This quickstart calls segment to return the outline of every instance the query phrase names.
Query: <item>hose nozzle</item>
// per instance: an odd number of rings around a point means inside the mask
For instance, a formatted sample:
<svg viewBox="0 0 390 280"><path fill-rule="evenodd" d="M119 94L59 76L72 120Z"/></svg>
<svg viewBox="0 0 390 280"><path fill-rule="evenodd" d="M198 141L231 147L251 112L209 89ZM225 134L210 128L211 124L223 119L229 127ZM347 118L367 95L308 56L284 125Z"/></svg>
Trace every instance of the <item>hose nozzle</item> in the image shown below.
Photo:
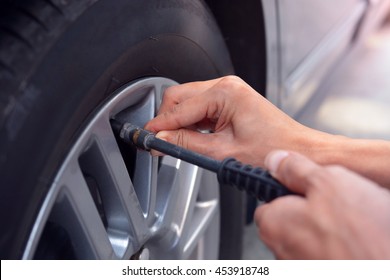
<svg viewBox="0 0 390 280"><path fill-rule="evenodd" d="M111 119L110 121L113 129L115 133L117 133L121 139L125 141L127 143L134 145L138 148L146 151L150 151L151 149L149 146L149 139L154 137L154 134L128 122L122 123L114 119Z"/></svg>

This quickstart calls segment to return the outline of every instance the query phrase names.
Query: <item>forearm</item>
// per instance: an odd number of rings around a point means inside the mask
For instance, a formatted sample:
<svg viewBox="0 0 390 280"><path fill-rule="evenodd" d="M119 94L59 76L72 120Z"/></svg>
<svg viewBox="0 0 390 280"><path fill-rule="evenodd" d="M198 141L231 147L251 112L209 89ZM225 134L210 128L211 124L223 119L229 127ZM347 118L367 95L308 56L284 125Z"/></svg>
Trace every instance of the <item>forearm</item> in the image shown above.
<svg viewBox="0 0 390 280"><path fill-rule="evenodd" d="M232 156L243 162L257 166L263 167L265 158L269 152L280 149L294 151L305 155L320 164L337 164L342 165L390 189L390 142L375 140L355 140L340 136L336 136L311 129L295 121L237 77L231 76L209 81L185 84L168 88L165 92L159 115L147 124L146 128L154 132L162 132L161 137L166 140L184 147L217 159L222 159L228 156ZM192 128L215 131L211 134L196 133Z"/></svg>
<svg viewBox="0 0 390 280"><path fill-rule="evenodd" d="M382 186L390 189L390 142L383 140L353 139L342 136L328 134L316 131L314 133L318 134L314 137L308 138L306 137L304 141L309 142L306 146L302 152L318 163L327 165L332 164L336 164L341 165L362 175L376 182Z"/></svg>

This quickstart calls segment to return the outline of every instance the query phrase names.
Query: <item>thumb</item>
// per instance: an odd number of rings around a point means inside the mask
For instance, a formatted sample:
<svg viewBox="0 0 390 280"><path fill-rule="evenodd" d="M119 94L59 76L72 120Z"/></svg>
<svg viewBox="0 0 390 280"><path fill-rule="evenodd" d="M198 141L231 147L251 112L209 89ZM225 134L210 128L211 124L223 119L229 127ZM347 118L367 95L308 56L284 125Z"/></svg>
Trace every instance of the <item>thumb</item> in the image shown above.
<svg viewBox="0 0 390 280"><path fill-rule="evenodd" d="M160 139L171 143L192 151L197 152L203 154L207 154L208 147L208 143L210 140L210 134L200 132L188 129L184 129L173 130L169 130L161 131L156 134L156 137ZM163 155L160 153L155 151L151 151L153 155Z"/></svg>
<svg viewBox="0 0 390 280"><path fill-rule="evenodd" d="M289 189L297 193L306 194L307 192L315 183L312 178L316 177L322 172L322 167L317 164L306 157L298 153L280 150L272 152L268 154L265 160L265 165L271 174L282 183L286 185Z"/></svg>

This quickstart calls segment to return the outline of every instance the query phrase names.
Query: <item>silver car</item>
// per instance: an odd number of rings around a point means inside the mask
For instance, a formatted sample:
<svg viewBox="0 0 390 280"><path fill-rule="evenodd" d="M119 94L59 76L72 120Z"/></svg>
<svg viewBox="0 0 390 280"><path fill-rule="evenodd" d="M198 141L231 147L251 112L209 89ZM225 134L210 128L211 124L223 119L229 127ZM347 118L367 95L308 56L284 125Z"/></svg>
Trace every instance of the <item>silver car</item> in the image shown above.
<svg viewBox="0 0 390 280"><path fill-rule="evenodd" d="M0 255L1 259L238 259L241 255L243 230L248 210L246 195L232 188L218 185L214 174L170 157L157 158L122 143L111 130L110 119L114 117L141 126L155 116L166 88L179 83L210 79L230 74L238 75L293 117L304 106L335 64L379 24L388 10L390 1L372 0L247 0L243 1L209 0L68 0L30 0L26 1L0 1Z"/></svg>

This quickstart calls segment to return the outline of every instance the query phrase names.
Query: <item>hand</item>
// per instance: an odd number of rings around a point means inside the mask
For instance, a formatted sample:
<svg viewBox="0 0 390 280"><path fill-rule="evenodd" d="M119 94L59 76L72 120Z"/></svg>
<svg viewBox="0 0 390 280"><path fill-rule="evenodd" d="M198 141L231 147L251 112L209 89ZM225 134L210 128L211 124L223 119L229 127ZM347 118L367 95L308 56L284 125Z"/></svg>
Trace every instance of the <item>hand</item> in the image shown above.
<svg viewBox="0 0 390 280"><path fill-rule="evenodd" d="M255 221L259 228L259 234L268 247L281 259L390 259L390 192L370 181L340 166L320 166L301 155L292 152L276 151L266 157L266 166L275 177L295 192L302 194L302 196L288 196L279 198L268 204L259 207L255 213Z"/></svg>
<svg viewBox="0 0 390 280"><path fill-rule="evenodd" d="M313 132L290 118L263 97L238 77L230 76L214 80L203 82L197 82L171 87L166 90L158 116L147 124L145 128L154 132L158 132L157 137L205 155L218 159L222 159L228 156L233 156L243 162L258 166L264 166L264 159L266 154L273 149L298 149L305 140L312 138L307 135ZM210 130L214 132L207 134L199 132L199 130Z"/></svg>

